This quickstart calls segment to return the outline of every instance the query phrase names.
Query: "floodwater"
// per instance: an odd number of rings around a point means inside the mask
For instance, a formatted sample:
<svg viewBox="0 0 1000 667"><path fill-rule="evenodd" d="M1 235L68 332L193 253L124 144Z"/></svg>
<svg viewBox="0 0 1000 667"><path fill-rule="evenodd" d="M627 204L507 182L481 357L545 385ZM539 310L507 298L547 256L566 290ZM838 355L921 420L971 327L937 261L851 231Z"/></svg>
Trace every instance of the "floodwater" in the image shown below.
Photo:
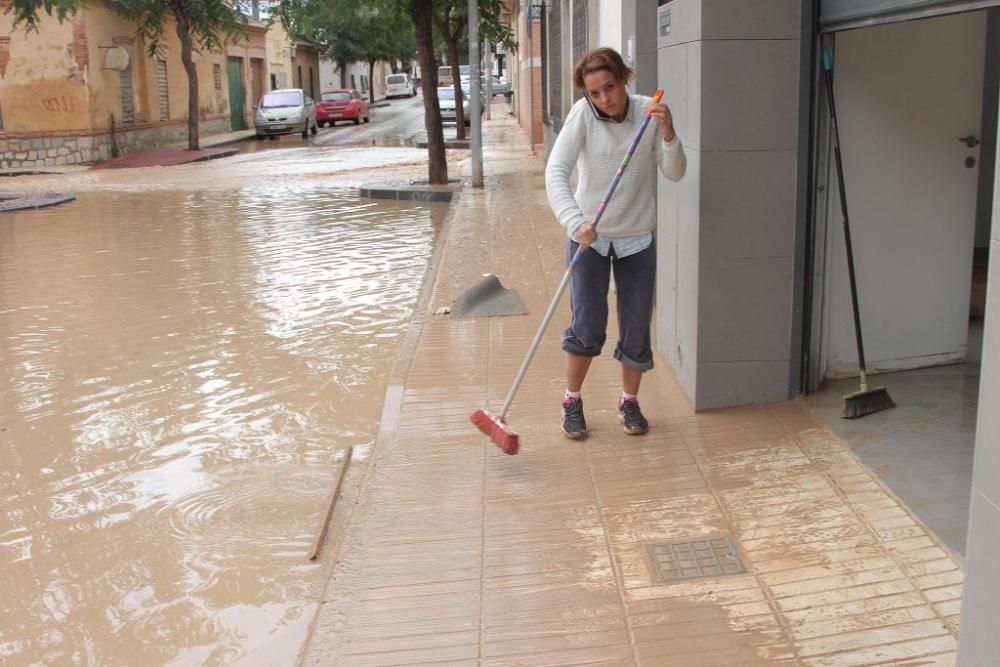
<svg viewBox="0 0 1000 667"><path fill-rule="evenodd" d="M365 200L314 182L223 190L83 191L74 203L39 211L4 215L0 223L0 664L122 665L290 664L304 641L330 567L330 559L306 560L344 449L352 444L362 465L377 429L386 382L414 308L444 207Z"/></svg>

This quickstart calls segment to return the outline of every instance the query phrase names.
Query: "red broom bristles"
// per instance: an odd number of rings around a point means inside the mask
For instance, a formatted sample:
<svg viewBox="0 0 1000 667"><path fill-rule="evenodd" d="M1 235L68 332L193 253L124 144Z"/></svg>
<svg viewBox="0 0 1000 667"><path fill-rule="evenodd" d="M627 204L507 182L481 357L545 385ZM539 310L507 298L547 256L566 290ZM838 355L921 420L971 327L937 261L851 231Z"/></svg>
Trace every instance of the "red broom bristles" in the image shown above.
<svg viewBox="0 0 1000 667"><path fill-rule="evenodd" d="M514 455L518 453L519 445L519 435L514 432L497 416L485 410L478 410L470 416L470 420L479 430L490 438L505 454Z"/></svg>

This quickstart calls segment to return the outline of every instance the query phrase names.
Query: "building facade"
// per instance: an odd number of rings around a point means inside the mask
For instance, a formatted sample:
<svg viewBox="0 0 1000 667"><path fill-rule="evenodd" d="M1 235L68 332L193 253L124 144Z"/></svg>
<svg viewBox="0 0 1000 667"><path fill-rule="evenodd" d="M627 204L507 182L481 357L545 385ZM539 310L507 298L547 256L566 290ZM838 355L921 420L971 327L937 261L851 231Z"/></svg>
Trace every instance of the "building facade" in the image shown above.
<svg viewBox="0 0 1000 667"><path fill-rule="evenodd" d="M37 33L12 28L10 16L0 14L0 75L0 169L26 169L94 162L133 150L184 141L187 137L188 79L180 58L181 48L172 21L165 27L162 46L153 54L136 36L136 25L120 16L104 0L88 0L79 12L63 23L43 14ZM318 77L318 57L311 45L291 42L280 28L249 18L245 43L227 45L222 52L194 54L198 77L200 134L205 135L252 127L253 107L273 81L272 71L279 70L290 83L299 69ZM271 32L277 32L280 43L292 44L276 66L269 54Z"/></svg>
<svg viewBox="0 0 1000 667"><path fill-rule="evenodd" d="M355 62L347 65L343 74L334 62L327 60L323 60L320 65L320 79L322 83L322 89L328 89L346 87L355 89L367 99L373 91L375 100L385 98L385 77L393 71L389 63L382 61L376 62L370 77L368 64L364 62Z"/></svg>

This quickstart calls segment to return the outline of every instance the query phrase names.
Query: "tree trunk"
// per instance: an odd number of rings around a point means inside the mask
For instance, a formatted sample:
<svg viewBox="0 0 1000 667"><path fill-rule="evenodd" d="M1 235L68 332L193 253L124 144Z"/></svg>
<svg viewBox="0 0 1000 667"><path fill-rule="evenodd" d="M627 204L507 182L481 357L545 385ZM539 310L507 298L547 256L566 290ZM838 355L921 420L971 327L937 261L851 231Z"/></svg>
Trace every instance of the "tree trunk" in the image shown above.
<svg viewBox="0 0 1000 667"><path fill-rule="evenodd" d="M436 92L437 82L437 70L435 65L433 37L433 0L410 0L410 12L414 22L418 52L418 58L422 72L421 85L425 110L425 125L428 143L428 151L429 183L434 184L446 184L448 180L447 166L440 109Z"/></svg>
<svg viewBox="0 0 1000 667"><path fill-rule="evenodd" d="M369 79L369 94L370 102L373 106L375 102L374 81L374 69L375 61L368 61Z"/></svg>
<svg viewBox="0 0 1000 667"><path fill-rule="evenodd" d="M193 40L190 30L190 18L181 7L175 7L176 25L176 31L181 44L181 57L188 79L188 149L194 151L199 150L199 100L197 70L192 56L193 48Z"/></svg>
<svg viewBox="0 0 1000 667"><path fill-rule="evenodd" d="M337 62L340 72L340 88L347 88L347 63L343 61L339 61Z"/></svg>
<svg viewBox="0 0 1000 667"><path fill-rule="evenodd" d="M458 36L453 37L449 36L447 39L448 43L448 54L449 62L453 76L455 93L456 107L456 139L461 140L466 139L465 122L464 95L461 84L461 78L459 61Z"/></svg>

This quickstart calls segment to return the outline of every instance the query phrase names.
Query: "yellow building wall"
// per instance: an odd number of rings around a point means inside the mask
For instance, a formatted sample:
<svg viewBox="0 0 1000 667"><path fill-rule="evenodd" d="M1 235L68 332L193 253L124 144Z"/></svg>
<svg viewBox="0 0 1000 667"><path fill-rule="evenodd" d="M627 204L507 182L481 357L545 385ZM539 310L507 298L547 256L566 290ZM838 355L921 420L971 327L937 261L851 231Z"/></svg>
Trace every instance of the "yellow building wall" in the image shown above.
<svg viewBox="0 0 1000 667"><path fill-rule="evenodd" d="M168 21L161 45L154 57L149 54L147 45L135 36L136 25L118 15L104 0L92 0L70 20L60 24L56 18L42 15L38 32L26 33L21 26L15 31L9 16L0 14L0 35L10 35L0 39L0 112L5 133L44 135L56 133L110 131L111 115L121 125L123 114L122 73L104 66L107 53L113 47L124 48L129 54L132 85L132 103L135 127L186 123L188 107L188 79L180 58L181 48L173 20ZM194 56L198 75L199 119L204 120L227 118L229 106L225 53L198 54ZM168 114L166 119L161 118L156 63L160 58L166 61ZM264 58L263 35L259 35L256 51ZM214 65L219 65L218 87Z"/></svg>
<svg viewBox="0 0 1000 667"><path fill-rule="evenodd" d="M9 35L0 45L0 112L5 132L15 131L42 134L65 129L86 130L90 124L90 97L87 84L89 52L85 49L85 24L80 18L61 24L55 19L46 16L41 20L40 33L26 33L22 26L13 31L11 17L3 13L0 17L0 34ZM80 48L82 36L84 47Z"/></svg>
<svg viewBox="0 0 1000 667"><path fill-rule="evenodd" d="M321 91L319 64L319 59L315 50L300 42L295 45L295 55L292 63L293 81L292 87L301 88L314 97L318 97ZM310 70L313 74L310 80Z"/></svg>
<svg viewBox="0 0 1000 667"><path fill-rule="evenodd" d="M266 38L266 47L268 70L273 76L274 85L272 86L269 79L268 89L292 88L297 85L292 75L291 58L292 41L280 22L275 22L268 30Z"/></svg>
<svg viewBox="0 0 1000 667"><path fill-rule="evenodd" d="M260 61L261 71L261 94L269 90L266 36L266 29L259 21L249 27L246 40L242 43L227 45L226 50L226 60L239 59L241 67L241 83L243 98L243 111L244 125L249 128L253 128L253 107L259 102L259 98L254 94L254 74L252 66L253 61ZM227 65L223 63L223 86L228 88Z"/></svg>

